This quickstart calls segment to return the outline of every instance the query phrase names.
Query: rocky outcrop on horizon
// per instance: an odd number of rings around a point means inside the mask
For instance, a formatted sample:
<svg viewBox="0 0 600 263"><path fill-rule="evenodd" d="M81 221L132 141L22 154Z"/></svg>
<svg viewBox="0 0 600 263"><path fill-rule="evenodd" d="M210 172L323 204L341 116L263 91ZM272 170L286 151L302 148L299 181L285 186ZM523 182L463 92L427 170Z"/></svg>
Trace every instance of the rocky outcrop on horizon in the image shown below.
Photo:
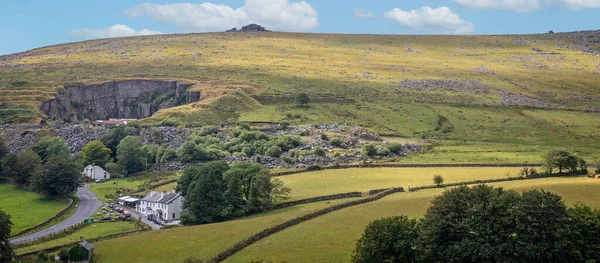
<svg viewBox="0 0 600 263"><path fill-rule="evenodd" d="M248 25L247 25L238 30L237 28L233 28L226 31L227 32L270 32L270 31L259 25L255 24L250 24Z"/></svg>

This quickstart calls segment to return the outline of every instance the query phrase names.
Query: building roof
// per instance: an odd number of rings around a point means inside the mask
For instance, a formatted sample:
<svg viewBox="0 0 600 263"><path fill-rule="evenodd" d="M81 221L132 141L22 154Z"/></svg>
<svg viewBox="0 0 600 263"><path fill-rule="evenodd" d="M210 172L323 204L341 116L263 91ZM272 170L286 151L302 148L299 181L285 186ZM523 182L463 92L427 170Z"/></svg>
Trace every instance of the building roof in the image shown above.
<svg viewBox="0 0 600 263"><path fill-rule="evenodd" d="M80 243L81 247L82 247L88 250L89 252L89 250L93 250L94 249L93 245L88 242L88 241L85 240Z"/></svg>
<svg viewBox="0 0 600 263"><path fill-rule="evenodd" d="M158 203L167 204L171 202L180 196L182 196L178 193L172 193L172 192L162 195L161 194L156 192L152 192L152 193L144 197L142 200L143 201Z"/></svg>

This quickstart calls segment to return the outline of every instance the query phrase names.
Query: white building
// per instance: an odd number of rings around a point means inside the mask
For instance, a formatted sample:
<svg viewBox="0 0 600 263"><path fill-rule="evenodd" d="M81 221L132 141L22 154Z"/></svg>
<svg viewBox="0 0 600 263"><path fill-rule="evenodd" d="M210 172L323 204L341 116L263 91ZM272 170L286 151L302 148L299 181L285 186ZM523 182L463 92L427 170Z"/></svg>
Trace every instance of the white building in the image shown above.
<svg viewBox="0 0 600 263"><path fill-rule="evenodd" d="M91 181L99 179L106 179L106 180L110 179L110 173L109 173L102 168L103 167L93 165L89 165L84 168L84 173L90 182Z"/></svg>
<svg viewBox="0 0 600 263"><path fill-rule="evenodd" d="M145 216L152 215L157 219L167 221L179 220L181 215L183 202L183 196L174 190L171 192L162 192L160 193L153 191L148 195L141 199L137 209L139 213Z"/></svg>

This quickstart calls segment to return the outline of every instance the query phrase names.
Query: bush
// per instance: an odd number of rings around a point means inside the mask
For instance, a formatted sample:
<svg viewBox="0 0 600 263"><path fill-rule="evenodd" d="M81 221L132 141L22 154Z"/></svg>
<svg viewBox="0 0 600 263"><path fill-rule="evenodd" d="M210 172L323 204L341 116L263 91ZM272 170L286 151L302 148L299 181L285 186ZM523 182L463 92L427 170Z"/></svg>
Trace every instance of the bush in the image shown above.
<svg viewBox="0 0 600 263"><path fill-rule="evenodd" d="M382 156L386 156L390 155L390 150L386 147L387 148L382 148L378 149L377 155Z"/></svg>
<svg viewBox="0 0 600 263"><path fill-rule="evenodd" d="M272 157L277 158L281 156L282 155L282 151L280 147L276 146L272 146L266 151L266 155Z"/></svg>
<svg viewBox="0 0 600 263"><path fill-rule="evenodd" d="M310 134L310 130L307 129L307 130L300 131L298 134L300 136L309 136Z"/></svg>
<svg viewBox="0 0 600 263"><path fill-rule="evenodd" d="M372 144L366 144L361 147L361 156L364 158L372 157L377 155L377 148Z"/></svg>
<svg viewBox="0 0 600 263"><path fill-rule="evenodd" d="M325 141L329 141L329 136L327 134L323 133L322 133L320 137L321 139Z"/></svg>
<svg viewBox="0 0 600 263"><path fill-rule="evenodd" d="M439 187L440 185L444 183L444 178L440 175L434 175L433 177L433 181L435 185Z"/></svg>
<svg viewBox="0 0 600 263"><path fill-rule="evenodd" d="M285 162L289 164L291 164L295 163L294 158L289 155L291 154L287 153L282 155L281 156L280 158Z"/></svg>
<svg viewBox="0 0 600 263"><path fill-rule="evenodd" d="M322 157L326 155L326 151L320 147L319 146L315 146L317 147L314 147L313 152L314 155Z"/></svg>
<svg viewBox="0 0 600 263"><path fill-rule="evenodd" d="M337 137L334 137L330 142L330 143L333 147L340 148L346 148L346 144L341 138Z"/></svg>
<svg viewBox="0 0 600 263"><path fill-rule="evenodd" d="M339 152L334 152L333 155L334 158L337 158L341 156L341 153Z"/></svg>
<svg viewBox="0 0 600 263"><path fill-rule="evenodd" d="M389 144L387 147L391 153L398 154L402 153L403 147L401 144L396 143L392 143L393 144Z"/></svg>

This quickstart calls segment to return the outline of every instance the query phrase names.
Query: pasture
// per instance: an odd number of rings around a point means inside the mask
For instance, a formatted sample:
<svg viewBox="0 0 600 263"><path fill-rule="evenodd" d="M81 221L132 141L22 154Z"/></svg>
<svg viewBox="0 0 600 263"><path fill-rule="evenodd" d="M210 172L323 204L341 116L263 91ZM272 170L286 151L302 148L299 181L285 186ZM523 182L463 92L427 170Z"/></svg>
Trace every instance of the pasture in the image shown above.
<svg viewBox="0 0 600 263"><path fill-rule="evenodd" d="M404 187L404 188L421 186L433 184L433 176L437 174L441 175L445 178L445 183L451 183L467 181L492 179L512 177L516 177L521 168L516 168L512 167L508 168L471 168L466 167L462 168L359 168L326 170L296 174L278 177L285 185L291 189L290 200L296 200L320 196L350 192L366 192L370 190L377 189L395 187Z"/></svg>
<svg viewBox="0 0 600 263"><path fill-rule="evenodd" d="M0 184L0 209L9 214L14 225L11 232L16 233L27 228L37 225L49 219L56 214L62 209L66 207L67 203L61 202L54 200L48 199L36 193L30 192L13 185L5 184Z"/></svg>
<svg viewBox="0 0 600 263"><path fill-rule="evenodd" d="M336 203L334 200L330 205L323 202L295 206L265 213L233 221L181 228L168 229L157 231L151 231L125 237L95 243L96 248L97 262L146 262L150 263L169 262L181 262L186 258L192 256L204 259L208 259L242 239L269 227Z"/></svg>
<svg viewBox="0 0 600 263"><path fill-rule="evenodd" d="M111 222L109 223L95 223L83 228L76 231L64 237L33 245L21 248L16 249L15 253L20 254L60 245L67 244L79 241L81 236L87 239L89 239L118 233L135 230L136 228L135 224L131 222Z"/></svg>
<svg viewBox="0 0 600 263"><path fill-rule="evenodd" d="M328 214L289 228L266 238L254 244L231 257L227 262L246 262L256 259L261 259L273 262L349 262L356 242L369 222L384 217L400 215L406 215L413 218L419 218L425 213L432 199L443 192L443 189L434 189L414 192L394 194L375 202L351 207ZM495 186L522 191L533 189L541 189L561 195L568 205L581 202L600 209L600 180L583 177L571 177L569 178L552 178L496 183Z"/></svg>
<svg viewBox="0 0 600 263"><path fill-rule="evenodd" d="M142 192L149 190L148 188L155 184L178 178L177 172L153 172L136 176L132 176L118 179L118 185L120 192L124 194L138 192L138 189L143 188ZM90 183L89 189L94 192L101 201L106 202L114 196L117 190L117 178L112 178L102 183ZM166 191L166 186L160 189Z"/></svg>

